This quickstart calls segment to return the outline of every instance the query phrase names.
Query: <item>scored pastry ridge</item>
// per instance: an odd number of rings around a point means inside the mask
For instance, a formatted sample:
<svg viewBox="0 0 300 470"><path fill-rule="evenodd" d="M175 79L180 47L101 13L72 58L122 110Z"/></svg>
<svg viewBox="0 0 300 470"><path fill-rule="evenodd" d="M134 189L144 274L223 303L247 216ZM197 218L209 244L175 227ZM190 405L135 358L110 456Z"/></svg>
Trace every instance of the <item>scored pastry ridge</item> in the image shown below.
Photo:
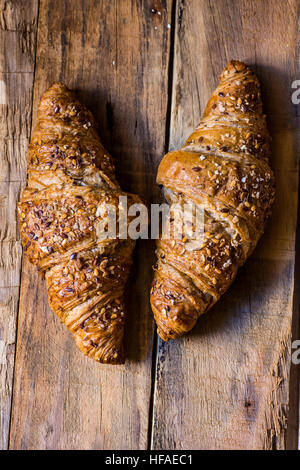
<svg viewBox="0 0 300 470"><path fill-rule="evenodd" d="M45 274L50 307L73 334L77 345L82 352L99 362L115 364L124 363L123 339L125 315L124 292L132 260L132 252L135 244L134 240L106 239L99 236L99 227L107 204L114 206L118 217L119 196L128 196L128 205L141 201L137 196L123 192L116 181L113 160L101 144L92 114L76 99L71 91L62 83L54 83L44 94L39 105L37 122L28 151L28 181L18 206L18 211L23 249L30 261Z"/></svg>
<svg viewBox="0 0 300 470"><path fill-rule="evenodd" d="M275 197L274 177L268 163L270 154L270 138L266 124L266 118L263 113L259 81L249 67L239 61L231 61L222 72L219 85L209 100L200 123L182 148L168 153L161 162L158 170L157 183L163 185L167 202L191 202L204 207L204 240L202 246L195 249L188 249L188 239L160 239L157 244L157 263L150 296L151 304L160 337L165 341L176 338L191 330L200 316L210 308L230 286L239 268L251 254L262 234Z"/></svg>

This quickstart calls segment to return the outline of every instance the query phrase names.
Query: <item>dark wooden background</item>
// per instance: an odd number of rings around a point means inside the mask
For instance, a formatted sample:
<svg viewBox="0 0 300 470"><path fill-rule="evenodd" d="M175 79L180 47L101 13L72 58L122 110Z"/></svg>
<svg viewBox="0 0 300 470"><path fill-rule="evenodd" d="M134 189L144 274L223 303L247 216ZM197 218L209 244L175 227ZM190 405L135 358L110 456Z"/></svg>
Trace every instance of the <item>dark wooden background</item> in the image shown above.
<svg viewBox="0 0 300 470"><path fill-rule="evenodd" d="M299 45L299 0L0 0L0 171L0 403L0 448L23 449L248 449L272 449L297 448L299 372L296 365L291 368L291 338L299 339L299 248L296 238L299 156L299 108L291 103L292 81L300 78ZM226 62L232 58L243 60L252 65L261 80L266 111L273 140L273 165L277 181L277 199L272 219L258 249L241 271L235 283L208 315L203 316L190 336L165 344L157 339L148 300L154 254L153 241L139 241L128 295L129 315L126 337L127 361L123 367L99 365L80 354L66 330L49 309L44 284L22 255L16 220L15 206L26 179L26 152L40 96L53 81L61 80L75 90L96 116L102 141L116 159L119 180L124 189L138 193L149 202L159 202L160 196L155 180L157 166L167 149L179 147L196 124Z"/></svg>

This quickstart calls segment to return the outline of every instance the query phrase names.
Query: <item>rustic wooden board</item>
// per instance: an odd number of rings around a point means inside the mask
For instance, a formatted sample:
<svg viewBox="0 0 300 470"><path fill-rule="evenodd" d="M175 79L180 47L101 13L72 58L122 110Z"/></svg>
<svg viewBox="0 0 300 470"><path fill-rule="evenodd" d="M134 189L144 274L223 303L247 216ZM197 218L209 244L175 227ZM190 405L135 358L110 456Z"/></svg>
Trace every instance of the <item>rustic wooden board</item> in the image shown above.
<svg viewBox="0 0 300 470"><path fill-rule="evenodd" d="M262 81L265 107L273 140L273 154L272 163L277 179L277 198L273 216L266 233L255 253L242 270L232 288L214 308L200 320L194 331L184 338L165 344L159 341L154 402L154 419L151 445L155 449L261 449L284 449L288 402L288 389L295 250L295 235L297 208L299 141L299 121L295 107L291 102L291 84L299 75L299 1L262 0L177 0L174 72L172 102L170 149L179 148L199 120L207 100L215 86L222 68L231 58L243 60L252 66Z"/></svg>
<svg viewBox="0 0 300 470"><path fill-rule="evenodd" d="M288 417L288 424L287 433L286 446L287 450L296 449L300 450L299 407L300 385L300 371L299 364L292 361L290 373L289 396L289 407L290 411ZM297 226L296 247L295 272L294 285L295 286L294 293L293 311L292 334L292 346L294 341L298 341L300 337L300 293L298 287L300 283L300 237L299 222ZM299 356L298 347L293 346L292 353L297 353L297 359ZM300 219L300 208L299 195L298 198L298 222Z"/></svg>
<svg viewBox="0 0 300 470"><path fill-rule="evenodd" d="M21 261L21 249L16 222L16 203L25 178L26 159L25 155L30 135L35 45L37 10L38 2L34 0L27 1L27 9L21 0L13 2L0 1L0 43L1 47L0 64L0 146L1 150L0 165L0 266L0 449L7 449L8 442L12 392L16 329L16 321L18 304Z"/></svg>
<svg viewBox="0 0 300 470"><path fill-rule="evenodd" d="M142 449L147 448L152 362L153 325L148 299L153 251L151 243L142 243L137 251L132 287L128 294L130 317L127 330L127 361L125 366L102 366L80 354L69 334L48 307L44 284L25 260L23 265L18 330L15 378L10 447L16 449L117 449ZM137 192L149 200L154 199L157 192L155 188L156 158L163 154L165 143L165 121L167 113L167 89L171 10L171 1L155 1L155 8L163 14L152 13L153 2L147 0L132 2L125 1L69 0L41 0L39 8L37 54L34 90L34 116L41 93L54 81L63 80L72 88L78 88L79 95L94 113L99 123L100 134L106 147L116 156L119 179L125 189Z"/></svg>
<svg viewBox="0 0 300 470"><path fill-rule="evenodd" d="M207 448L283 448L286 428L295 252L295 233L298 185L299 119L290 99L292 81L299 78L299 0L286 1L284 12L281 0L135 0L0 0L0 43L4 52L0 56L0 139L2 146L0 170L0 261L0 449L10 447L16 449L144 449L150 438L154 449ZM253 65L262 81L265 106L273 138L273 164L277 179L277 200L272 221L258 249L241 272L233 287L189 336L170 344L159 343L155 374L151 381L153 326L148 299L154 248L152 242L141 241L135 255L135 265L128 297L130 315L127 330L127 362L125 366L102 366L82 356L65 329L49 309L44 284L24 259L20 303L19 291L21 252L15 217L15 205L26 176L26 153L31 127L33 82L34 86L34 118L41 93L55 80L64 80L70 87L78 89L79 95L95 114L103 142L116 158L119 179L124 189L137 192L150 202L160 200L155 182L156 170L170 132L170 148L179 147L198 121L223 65L231 58L241 59ZM295 446L297 419L291 416L290 448ZM13 378L18 301L19 313L15 374ZM174 64L172 60L174 19L176 24ZM168 117L170 98L172 102L170 129ZM153 404L151 398L152 380L155 379ZM294 393L292 414L297 412ZM11 418L11 398L14 383L13 402ZM176 4L176 16L171 17Z"/></svg>

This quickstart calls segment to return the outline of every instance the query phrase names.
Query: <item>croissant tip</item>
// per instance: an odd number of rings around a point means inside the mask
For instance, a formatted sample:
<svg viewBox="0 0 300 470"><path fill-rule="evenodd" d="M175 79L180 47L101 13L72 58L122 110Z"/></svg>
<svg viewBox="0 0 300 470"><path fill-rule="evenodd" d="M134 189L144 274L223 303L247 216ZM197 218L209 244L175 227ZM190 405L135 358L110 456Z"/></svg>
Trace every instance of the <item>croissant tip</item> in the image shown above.
<svg viewBox="0 0 300 470"><path fill-rule="evenodd" d="M166 335L164 331L159 329L157 329L157 333L161 340L165 342L168 342L170 338L168 335Z"/></svg>
<svg viewBox="0 0 300 470"><path fill-rule="evenodd" d="M232 60L229 61L226 66L223 70L221 74L220 79L221 80L228 77L229 74L236 73L240 73L249 68L244 62L232 59Z"/></svg>
<svg viewBox="0 0 300 470"><path fill-rule="evenodd" d="M227 67L233 66L231 67L246 67L246 64L243 62L239 60L232 59L228 62Z"/></svg>
<svg viewBox="0 0 300 470"><path fill-rule="evenodd" d="M67 87L67 85L62 82L57 81L53 83L52 83L42 95L40 105L46 99L50 97L63 95L65 96L69 96L74 93Z"/></svg>

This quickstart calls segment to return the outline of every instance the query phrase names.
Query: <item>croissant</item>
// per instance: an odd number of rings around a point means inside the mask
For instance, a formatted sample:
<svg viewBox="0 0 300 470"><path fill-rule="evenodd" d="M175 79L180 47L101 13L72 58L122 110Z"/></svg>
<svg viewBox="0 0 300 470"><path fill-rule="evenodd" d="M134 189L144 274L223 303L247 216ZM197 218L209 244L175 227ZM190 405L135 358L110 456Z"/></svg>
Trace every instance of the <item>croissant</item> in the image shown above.
<svg viewBox="0 0 300 470"><path fill-rule="evenodd" d="M157 178L158 184L163 185L166 198L170 204L191 202L203 208L204 233L201 245L194 244L187 238L177 239L173 237L157 240L157 264L150 296L151 304L160 337L165 341L176 338L191 330L201 315L213 306L220 297L229 287L236 275L238 269L252 253L263 232L275 196L274 177L268 162L270 154L270 139L266 125L266 118L263 114L259 81L249 67L239 61L231 61L222 72L219 85L212 95L207 105L201 122L181 149L169 152L160 163Z"/></svg>
<svg viewBox="0 0 300 470"><path fill-rule="evenodd" d="M55 83L44 94L39 105L37 122L28 151L28 181L18 206L18 212L23 249L29 259L45 276L50 307L72 333L79 349L86 355L102 363L120 364L124 362L123 340L125 316L124 291L130 268L134 243L130 238L122 239L102 236L105 229L104 219L107 214L106 207L114 207L119 218L119 196L127 196L128 205L139 201L139 197L122 192L115 178L115 168L111 157L101 144L92 114L79 102L64 84Z"/></svg>

